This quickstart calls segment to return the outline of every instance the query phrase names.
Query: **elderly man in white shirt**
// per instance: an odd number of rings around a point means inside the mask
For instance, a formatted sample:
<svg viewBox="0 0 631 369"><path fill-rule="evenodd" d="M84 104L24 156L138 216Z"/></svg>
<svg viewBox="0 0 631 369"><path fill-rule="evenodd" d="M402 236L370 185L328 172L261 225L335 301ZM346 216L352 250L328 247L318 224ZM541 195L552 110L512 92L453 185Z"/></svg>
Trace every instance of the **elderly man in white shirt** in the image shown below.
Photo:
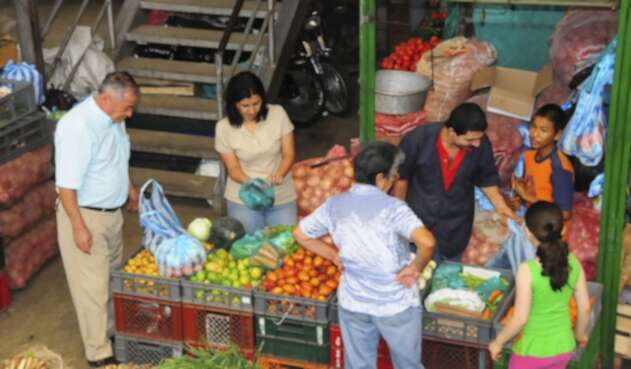
<svg viewBox="0 0 631 369"><path fill-rule="evenodd" d="M421 369L421 323L422 313L418 288L416 282L420 272L431 259L434 253L435 239L405 202L387 194L398 178L398 166L403 162L403 154L396 146L382 142L370 142L354 159L355 183L349 191L330 198L312 214L302 220L294 232L297 242L307 249L335 262L342 270L338 296L340 306L339 317L345 351L344 366L349 369L376 368L377 346L381 335L386 342L396 369ZM329 246L317 238L329 234L339 249ZM409 241L416 243L417 252L412 258L409 251Z"/></svg>

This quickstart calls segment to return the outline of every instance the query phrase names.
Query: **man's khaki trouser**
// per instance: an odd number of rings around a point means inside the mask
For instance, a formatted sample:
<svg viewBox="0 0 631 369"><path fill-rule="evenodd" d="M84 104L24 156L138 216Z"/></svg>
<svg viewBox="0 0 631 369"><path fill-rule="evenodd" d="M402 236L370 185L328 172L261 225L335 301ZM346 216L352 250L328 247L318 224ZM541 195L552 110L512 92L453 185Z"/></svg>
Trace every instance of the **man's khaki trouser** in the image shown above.
<svg viewBox="0 0 631 369"><path fill-rule="evenodd" d="M109 338L114 332L113 310L109 283L111 271L120 267L122 263L123 240L122 235L123 218L121 210L113 212L103 212L81 208L80 211L85 223L92 235L92 245L91 254L87 254L78 249L75 243L71 223L62 205L59 203L57 211L57 222L58 238L62 259L77 317L87 360L94 361L103 359L114 355Z"/></svg>

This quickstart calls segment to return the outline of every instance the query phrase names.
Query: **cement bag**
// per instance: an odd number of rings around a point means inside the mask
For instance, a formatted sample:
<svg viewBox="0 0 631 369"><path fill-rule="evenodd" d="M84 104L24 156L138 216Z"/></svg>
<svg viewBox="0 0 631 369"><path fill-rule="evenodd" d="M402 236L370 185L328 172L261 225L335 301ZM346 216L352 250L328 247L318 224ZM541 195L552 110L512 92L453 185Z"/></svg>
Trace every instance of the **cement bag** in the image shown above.
<svg viewBox="0 0 631 369"><path fill-rule="evenodd" d="M571 9L565 15L557 25L550 38L550 59L556 75L565 86L569 86L570 81L577 72L594 63L597 58L613 38L617 31L619 14L610 10L578 9Z"/></svg>
<svg viewBox="0 0 631 369"><path fill-rule="evenodd" d="M52 75L48 81L48 88L59 87L63 87L76 64L80 62L80 64L69 87L70 91L79 96L85 96L95 91L105 76L115 70L114 62L103 52L104 46L104 41L96 34L93 38L89 26L78 26L73 33L66 49L62 55L60 61ZM51 67L59 48L44 49L44 62Z"/></svg>
<svg viewBox="0 0 631 369"><path fill-rule="evenodd" d="M481 69L494 63L496 59L496 50L491 44L475 39L467 39L463 37L457 37L445 41L437 45L433 52L426 52L417 65L417 72L429 78L433 78L433 86L428 93L424 109L427 111L427 119L434 122L446 120L451 112L456 106L465 101L471 96L470 84L474 74Z"/></svg>

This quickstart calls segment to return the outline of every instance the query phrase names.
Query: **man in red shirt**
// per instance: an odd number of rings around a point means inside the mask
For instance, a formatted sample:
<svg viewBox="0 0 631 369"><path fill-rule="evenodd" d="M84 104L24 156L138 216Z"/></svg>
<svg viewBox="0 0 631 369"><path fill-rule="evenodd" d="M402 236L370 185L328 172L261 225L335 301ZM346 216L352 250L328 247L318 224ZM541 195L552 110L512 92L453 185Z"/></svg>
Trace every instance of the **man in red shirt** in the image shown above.
<svg viewBox="0 0 631 369"><path fill-rule="evenodd" d="M455 108L446 122L421 126L408 133L400 143L400 147L405 154L405 162L400 168L400 179L393 190L394 195L406 201L428 228L432 230L437 242L436 260L451 259L458 262L469 241L472 229L474 212L474 186L480 187L501 215L516 218L515 214L506 204L498 189L499 177L495 166L491 144L485 134L487 123L484 113L477 104L465 103Z"/></svg>

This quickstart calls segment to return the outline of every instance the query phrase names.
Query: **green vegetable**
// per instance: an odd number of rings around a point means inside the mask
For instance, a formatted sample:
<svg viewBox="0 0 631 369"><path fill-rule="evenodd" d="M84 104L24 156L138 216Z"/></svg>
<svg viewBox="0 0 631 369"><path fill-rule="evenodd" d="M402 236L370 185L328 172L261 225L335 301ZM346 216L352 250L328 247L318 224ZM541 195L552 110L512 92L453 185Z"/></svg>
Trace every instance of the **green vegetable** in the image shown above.
<svg viewBox="0 0 631 369"><path fill-rule="evenodd" d="M487 279L483 278L470 274L461 274L461 276L464 281L466 287L470 289L475 289L487 281Z"/></svg>
<svg viewBox="0 0 631 369"><path fill-rule="evenodd" d="M221 350L209 348L200 348L188 347L188 351L190 352L190 356L186 356L165 360L155 369L261 369L257 364L249 361L243 357L236 346L232 345L226 350Z"/></svg>

